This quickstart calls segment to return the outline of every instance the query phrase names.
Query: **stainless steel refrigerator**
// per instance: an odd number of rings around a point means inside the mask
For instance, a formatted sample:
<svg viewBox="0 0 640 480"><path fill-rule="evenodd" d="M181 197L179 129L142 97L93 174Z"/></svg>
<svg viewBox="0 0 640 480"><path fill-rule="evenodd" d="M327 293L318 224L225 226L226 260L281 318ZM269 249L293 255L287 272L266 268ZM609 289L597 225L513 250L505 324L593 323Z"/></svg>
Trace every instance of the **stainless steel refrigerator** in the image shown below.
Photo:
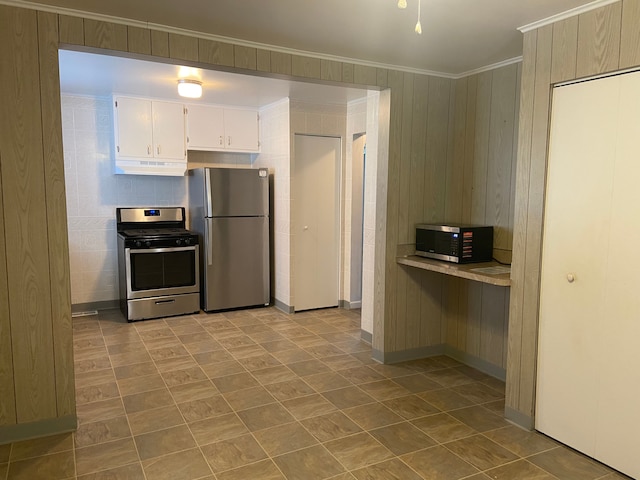
<svg viewBox="0 0 640 480"><path fill-rule="evenodd" d="M211 311L270 304L269 245L269 177L267 169L204 168L189 170L189 228L200 235L201 283L202 310Z"/></svg>

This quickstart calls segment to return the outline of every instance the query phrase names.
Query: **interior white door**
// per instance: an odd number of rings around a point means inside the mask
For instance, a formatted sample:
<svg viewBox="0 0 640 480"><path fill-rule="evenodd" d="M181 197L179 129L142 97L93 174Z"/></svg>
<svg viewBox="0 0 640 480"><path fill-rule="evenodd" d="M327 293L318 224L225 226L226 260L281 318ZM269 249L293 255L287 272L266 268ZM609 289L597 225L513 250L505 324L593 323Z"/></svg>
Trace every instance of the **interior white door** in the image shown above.
<svg viewBox="0 0 640 480"><path fill-rule="evenodd" d="M305 135L295 135L292 186L293 184L292 198L294 222L294 259L293 290L295 311L338 306L339 270L339 240L340 236L339 219L339 210L341 142L339 138Z"/></svg>
<svg viewBox="0 0 640 480"><path fill-rule="evenodd" d="M640 333L637 269L640 265L640 252L633 252L635 242L640 241L640 222L637 215L637 205L640 201L640 164L637 160L637 140L640 135L640 74L635 74L636 80L628 80L628 74L554 88L547 178L542 259L537 384L536 429L634 477L640 476L640 463L636 452L640 427L637 399L640 394L640 373L623 365L640 365L640 349L636 346Z"/></svg>

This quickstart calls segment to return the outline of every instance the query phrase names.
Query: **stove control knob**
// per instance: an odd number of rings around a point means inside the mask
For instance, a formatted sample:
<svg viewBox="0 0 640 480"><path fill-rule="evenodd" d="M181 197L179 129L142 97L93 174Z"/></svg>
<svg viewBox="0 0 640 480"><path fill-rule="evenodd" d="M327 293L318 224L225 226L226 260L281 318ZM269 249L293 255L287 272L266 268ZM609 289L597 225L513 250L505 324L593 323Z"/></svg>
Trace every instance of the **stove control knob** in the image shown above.
<svg viewBox="0 0 640 480"><path fill-rule="evenodd" d="M182 240L180 239L176 239L176 245L180 246L181 244L182 246Z"/></svg>
<svg viewBox="0 0 640 480"><path fill-rule="evenodd" d="M141 241L136 241L135 243L135 247L138 248L140 248L142 245Z"/></svg>
<svg viewBox="0 0 640 480"><path fill-rule="evenodd" d="M150 247L151 246L151 242L150 241L146 241L145 244L146 247Z"/></svg>
<svg viewBox="0 0 640 480"><path fill-rule="evenodd" d="M186 244L184 245L189 245L191 244L191 240L190 238L186 238L184 242Z"/></svg>

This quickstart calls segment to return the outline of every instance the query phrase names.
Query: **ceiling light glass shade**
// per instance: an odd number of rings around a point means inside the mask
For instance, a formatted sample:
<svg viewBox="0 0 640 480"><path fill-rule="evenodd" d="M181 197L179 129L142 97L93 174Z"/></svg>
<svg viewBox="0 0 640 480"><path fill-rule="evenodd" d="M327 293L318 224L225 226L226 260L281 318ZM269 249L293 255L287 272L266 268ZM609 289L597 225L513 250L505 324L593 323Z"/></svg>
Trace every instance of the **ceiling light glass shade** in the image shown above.
<svg viewBox="0 0 640 480"><path fill-rule="evenodd" d="M422 31L421 22L418 20L415 27L415 32L418 34L422 34Z"/></svg>
<svg viewBox="0 0 640 480"><path fill-rule="evenodd" d="M398 5L397 3L398 8L403 9L407 8L407 1L405 0L398 0Z"/></svg>
<svg viewBox="0 0 640 480"><path fill-rule="evenodd" d="M178 92L180 96L190 98L200 98L202 95L202 84L199 80L183 79L179 79L178 82Z"/></svg>

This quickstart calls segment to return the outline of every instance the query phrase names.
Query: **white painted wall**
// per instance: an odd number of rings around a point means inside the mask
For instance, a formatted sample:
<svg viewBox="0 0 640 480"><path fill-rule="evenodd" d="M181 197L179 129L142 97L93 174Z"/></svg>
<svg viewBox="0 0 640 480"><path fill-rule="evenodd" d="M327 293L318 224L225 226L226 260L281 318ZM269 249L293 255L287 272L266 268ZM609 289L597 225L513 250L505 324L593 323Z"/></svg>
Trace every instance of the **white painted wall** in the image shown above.
<svg viewBox="0 0 640 480"><path fill-rule="evenodd" d="M378 162L378 132L380 91L371 91L367 97L366 122L367 144L367 152L365 176L363 240L363 264L362 297L361 330L373 335L373 320L374 312L373 305L374 295L375 249L376 205L376 197Z"/></svg>
<svg viewBox="0 0 640 480"><path fill-rule="evenodd" d="M273 289L272 296L286 306L292 306L290 285L291 269L291 250L290 213L291 193L290 184L291 180L290 165L290 122L290 103L288 98L261 109L260 114L261 142L261 151L255 159L253 166L257 168L266 167L273 176L273 230L274 272L272 272Z"/></svg>
<svg viewBox="0 0 640 480"><path fill-rule="evenodd" d="M115 212L116 207L141 206L184 206L187 200L186 177L166 177L119 175L113 175L113 123L110 97L104 98L62 95L63 148L64 152L71 277L71 295L73 305L88 303L117 300L118 293Z"/></svg>

